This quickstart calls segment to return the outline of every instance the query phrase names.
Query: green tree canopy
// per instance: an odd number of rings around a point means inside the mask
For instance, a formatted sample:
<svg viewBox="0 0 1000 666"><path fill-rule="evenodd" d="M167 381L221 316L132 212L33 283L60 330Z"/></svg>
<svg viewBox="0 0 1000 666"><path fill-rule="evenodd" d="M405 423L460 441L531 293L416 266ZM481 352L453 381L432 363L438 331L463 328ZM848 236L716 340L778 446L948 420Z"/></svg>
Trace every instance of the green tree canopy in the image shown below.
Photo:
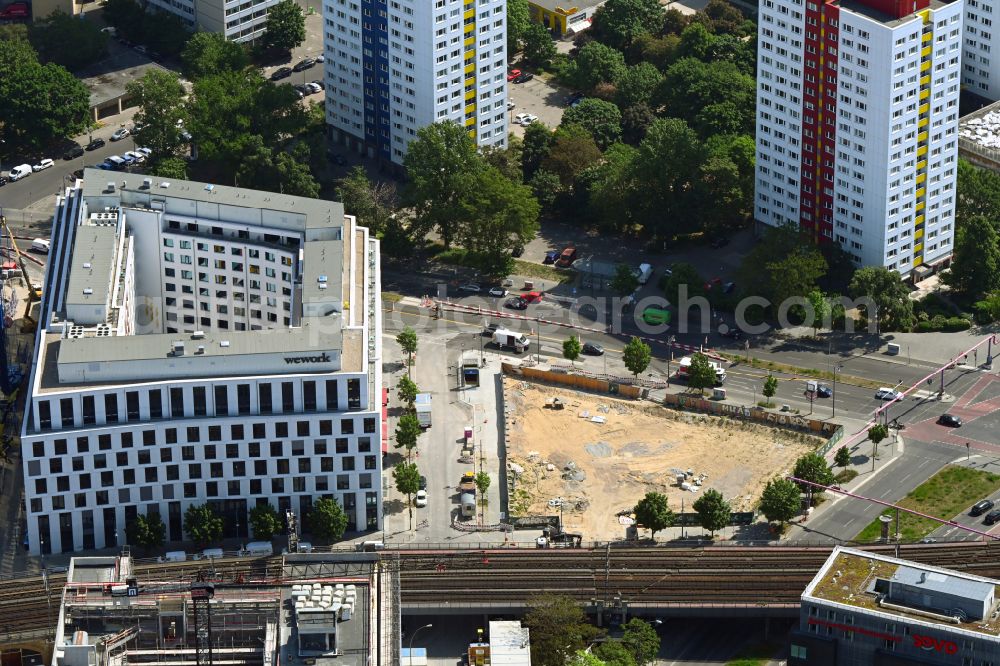
<svg viewBox="0 0 1000 666"><path fill-rule="evenodd" d="M554 140L553 134L550 128L539 122L535 122L529 125L524 131L521 157L524 182L529 182L548 155Z"/></svg>
<svg viewBox="0 0 1000 666"><path fill-rule="evenodd" d="M774 478L767 483L761 497L760 509L768 521L784 524L798 514L801 504L801 495L797 484L787 479L781 478Z"/></svg>
<svg viewBox="0 0 1000 666"><path fill-rule="evenodd" d="M619 51L597 41L588 43L581 48L576 57L568 66L564 75L570 85L590 92L601 83L616 83L627 71L624 55Z"/></svg>
<svg viewBox="0 0 1000 666"><path fill-rule="evenodd" d="M397 395L400 401L405 403L408 407L412 408L418 393L418 387L409 376L401 377L397 385Z"/></svg>
<svg viewBox="0 0 1000 666"><path fill-rule="evenodd" d="M962 228L968 220L980 216L992 221L1000 221L1000 175L991 170L977 167L963 159L959 159L957 171L955 218L958 230Z"/></svg>
<svg viewBox="0 0 1000 666"><path fill-rule="evenodd" d="M221 539L223 531L223 520L215 512L209 504L190 505L184 515L184 529L192 540L201 545L216 542Z"/></svg>
<svg viewBox="0 0 1000 666"><path fill-rule="evenodd" d="M622 137L625 142L631 145L635 145L639 143L644 139L649 128L656 119L654 112L647 104L641 103L626 108L622 114Z"/></svg>
<svg viewBox="0 0 1000 666"><path fill-rule="evenodd" d="M254 507L249 513L249 523L252 528L255 539L270 541L273 537L282 527L282 522L275 508L270 504L262 504Z"/></svg>
<svg viewBox="0 0 1000 666"><path fill-rule="evenodd" d="M345 212L356 217L359 224L368 228L380 238L392 224L392 216L395 209L396 191L394 186L389 183L370 181L363 166L355 166L349 172L347 176L339 181L336 188L337 199L343 203Z"/></svg>
<svg viewBox="0 0 1000 666"><path fill-rule="evenodd" d="M637 337L632 337L624 349L623 354L623 360L626 367L636 377L647 369L650 363L652 355L650 346Z"/></svg>
<svg viewBox="0 0 1000 666"><path fill-rule="evenodd" d="M694 353L691 358L691 362L688 372L688 385L692 388L697 389L703 393L705 388L709 388L714 386L716 381L716 374L715 370L710 363L708 357L700 353Z"/></svg>
<svg viewBox="0 0 1000 666"><path fill-rule="evenodd" d="M764 381L762 393L769 400L776 394L779 384L777 378L772 375L768 375Z"/></svg>
<svg viewBox="0 0 1000 666"><path fill-rule="evenodd" d="M601 150L620 140L622 131L621 127L622 119L621 112L615 104L595 98L587 98L577 105L566 110L563 115L562 124L567 125L575 124L580 126L588 132Z"/></svg>
<svg viewBox="0 0 1000 666"><path fill-rule="evenodd" d="M824 322L831 313L831 306L829 301L825 294L819 289L815 289L806 294L806 297L812 310L813 322L814 331L818 333L819 329L823 326Z"/></svg>
<svg viewBox="0 0 1000 666"><path fill-rule="evenodd" d="M850 464L851 459L850 452L846 446L840 446L835 455L835 464L841 467L845 467Z"/></svg>
<svg viewBox="0 0 1000 666"><path fill-rule="evenodd" d="M393 476L397 492L407 495L407 503L409 516L410 530L413 530L413 503L412 496L418 492L420 477L419 471L415 463L409 462L402 462L393 467Z"/></svg>
<svg viewBox="0 0 1000 666"><path fill-rule="evenodd" d="M584 649L592 639L600 634L600 630L591 625L581 607L574 599L566 595L544 594L529 599L523 623L530 630L531 642L531 658L533 666L565 666L569 657L578 651Z"/></svg>
<svg viewBox="0 0 1000 666"><path fill-rule="evenodd" d="M0 124L0 153L9 155L38 150L66 137L78 135L88 126L90 115L89 93L84 85L63 67L53 63L41 65L34 50L28 42L18 39L0 42L0 97L2 109Z"/></svg>
<svg viewBox="0 0 1000 666"><path fill-rule="evenodd" d="M147 515L138 514L135 519L126 525L125 534L128 543L137 545L143 548L153 549L162 547L165 542L166 527L158 513L151 513Z"/></svg>
<svg viewBox="0 0 1000 666"><path fill-rule="evenodd" d="M775 311L785 299L795 296L803 297L817 287L817 282L825 274L828 264L809 236L793 225L788 226L768 228L763 238L744 259L738 273L739 281L754 293L769 300Z"/></svg>
<svg viewBox="0 0 1000 666"><path fill-rule="evenodd" d="M899 273L880 267L865 267L856 271L849 287L852 296L857 299L866 298L876 310L881 330L907 330L913 323L913 304L909 297L909 290ZM873 319L874 312L868 313L869 319Z"/></svg>
<svg viewBox="0 0 1000 666"><path fill-rule="evenodd" d="M623 110L636 105L643 104L648 105L663 80L663 76L653 63L643 61L628 68L617 83L615 101Z"/></svg>
<svg viewBox="0 0 1000 666"><path fill-rule="evenodd" d="M418 438L422 431L420 425L418 417L413 412L407 412L398 419L395 434L395 448L405 448L408 458L412 451L417 445Z"/></svg>
<svg viewBox="0 0 1000 666"><path fill-rule="evenodd" d="M638 618L632 618L622 626L623 634L621 640L622 645L626 648L637 666L646 666L654 662L658 656L661 644L661 640L655 629L645 620Z"/></svg>
<svg viewBox="0 0 1000 666"><path fill-rule="evenodd" d="M299 142L290 150L276 151L263 145L259 136L254 136L252 141L255 145L252 152L248 152L237 170L237 179L240 185L249 188L312 198L318 198L320 190L319 185L310 170L310 150L307 142Z"/></svg>
<svg viewBox="0 0 1000 666"><path fill-rule="evenodd" d="M78 71L98 61L107 54L108 35L102 31L97 23L72 16L58 9L46 17L35 21L29 31L29 38L32 44L37 50L41 60L63 66L71 71Z"/></svg>
<svg viewBox="0 0 1000 666"><path fill-rule="evenodd" d="M608 666L606 662L594 654L585 650L581 649L566 658L568 659L564 662L566 666Z"/></svg>
<svg viewBox="0 0 1000 666"><path fill-rule="evenodd" d="M883 424L875 424L870 427L867 433L868 439L876 445L888 437L889 433L888 427Z"/></svg>
<svg viewBox="0 0 1000 666"><path fill-rule="evenodd" d="M554 134L546 156L541 165L545 170L558 176L561 184L565 188L572 187L578 175L589 166L598 162L601 158L601 152L590 133L584 128L575 124L562 124Z"/></svg>
<svg viewBox="0 0 1000 666"><path fill-rule="evenodd" d="M1000 289L1000 239L993 222L979 214L966 219L956 232L953 258L950 269L942 275L942 279L962 296L970 300L976 300L984 294Z"/></svg>
<svg viewBox="0 0 1000 666"><path fill-rule="evenodd" d="M722 126L731 133L750 135L754 132L756 84L753 78L741 72L735 64L730 62L706 62L695 57L680 58L669 67L659 88L654 96L654 103L665 106L670 115L692 123L702 132L716 128L711 119L711 114L701 115L705 108L729 102L736 115ZM696 24L688 28L685 32L699 29ZM710 134L701 133L702 138L707 138Z"/></svg>
<svg viewBox="0 0 1000 666"><path fill-rule="evenodd" d="M619 263L616 267L615 274L611 282L611 288L620 295L625 295L634 292L639 286L639 279L636 275L634 268L627 264Z"/></svg>
<svg viewBox="0 0 1000 666"><path fill-rule="evenodd" d="M704 294L704 280L692 264L681 262L673 265L671 274L665 281L665 298L673 305L677 306L681 301L681 293L682 287L686 287L685 298L690 299Z"/></svg>
<svg viewBox="0 0 1000 666"><path fill-rule="evenodd" d="M151 148L155 163L162 164L166 160L174 156L184 142L180 125L187 119L184 87L175 73L157 68L151 68L139 79L129 83L126 88L128 93L138 104L139 108L134 118L135 123L140 127L135 136L136 143Z"/></svg>
<svg viewBox="0 0 1000 666"><path fill-rule="evenodd" d="M172 156L157 158L154 154L153 161L147 167L147 172L151 175L167 179L188 179L187 170L187 161L183 158ZM142 143L137 136L136 143Z"/></svg>
<svg viewBox="0 0 1000 666"><path fill-rule="evenodd" d="M823 456L814 452L803 455L796 460L794 470L792 475L800 479L822 485L827 486L833 483L833 474L829 466ZM822 492L822 490L814 487L813 492ZM802 487L803 492L808 488Z"/></svg>
<svg viewBox="0 0 1000 666"><path fill-rule="evenodd" d="M508 57L512 58L520 49L525 34L532 22L530 15L528 0L508 0L507 5L507 31Z"/></svg>
<svg viewBox="0 0 1000 666"><path fill-rule="evenodd" d="M347 527L348 519L342 507L334 498L320 498L315 503L308 517L308 525L312 534L322 540L335 541L340 539Z"/></svg>
<svg viewBox="0 0 1000 666"><path fill-rule="evenodd" d="M305 26L305 18L301 8L292 0L284 0L269 8L265 31L261 38L261 48L282 51L290 51L304 42L306 37Z"/></svg>
<svg viewBox="0 0 1000 666"><path fill-rule="evenodd" d="M123 34L142 34L145 26L146 14L142 6L134 0L106 0L103 6L102 17L106 23L114 27Z"/></svg>
<svg viewBox="0 0 1000 666"><path fill-rule="evenodd" d="M562 346L563 352L563 357L571 361L575 366L575 362L579 357L582 350L582 346L578 337L576 336L572 336L563 341Z"/></svg>
<svg viewBox="0 0 1000 666"><path fill-rule="evenodd" d="M476 472L475 479L475 484L479 493L480 497L485 497L488 490L491 485L491 479L488 473L484 471Z"/></svg>
<svg viewBox="0 0 1000 666"><path fill-rule="evenodd" d="M657 0L609 0L595 13L592 29L599 39L611 47L624 51L640 36L650 33L658 33L664 22L664 8Z"/></svg>
<svg viewBox="0 0 1000 666"><path fill-rule="evenodd" d="M666 495L655 492L647 492L634 508L637 523L651 531L651 535L655 540L655 533L671 526L674 520L674 514L669 508Z"/></svg>
<svg viewBox="0 0 1000 666"><path fill-rule="evenodd" d="M637 152L635 148L622 144L613 144L605 153L602 159L586 168L579 176L577 187L585 183L589 200L586 210L594 222L604 229L617 232L628 229L634 222L631 212L635 198L639 196L631 176L631 165Z"/></svg>
<svg viewBox="0 0 1000 666"><path fill-rule="evenodd" d="M408 377L410 374L409 369L412 365L413 361L413 356L416 354L418 346L418 340L416 332L412 327L406 326L396 337L396 341L399 345L402 351L407 357Z"/></svg>
<svg viewBox="0 0 1000 666"><path fill-rule="evenodd" d="M558 53L550 32L541 24L531 20L521 36L523 44L523 53L525 61L532 65L545 68L549 66Z"/></svg>
<svg viewBox="0 0 1000 666"><path fill-rule="evenodd" d="M729 524L731 512L730 504L726 502L721 493L714 489L707 489L693 504L694 510L698 513L699 521L702 527L710 532L713 537L715 532L720 530Z"/></svg>
<svg viewBox="0 0 1000 666"><path fill-rule="evenodd" d="M609 639L596 645L593 650L593 654L600 662L606 666L636 666L636 661L622 640Z"/></svg>
<svg viewBox="0 0 1000 666"><path fill-rule="evenodd" d="M250 58L243 44L228 40L221 33L209 32L197 32L187 41L181 56L185 76L192 81L196 80L225 71L241 71L250 65Z"/></svg>

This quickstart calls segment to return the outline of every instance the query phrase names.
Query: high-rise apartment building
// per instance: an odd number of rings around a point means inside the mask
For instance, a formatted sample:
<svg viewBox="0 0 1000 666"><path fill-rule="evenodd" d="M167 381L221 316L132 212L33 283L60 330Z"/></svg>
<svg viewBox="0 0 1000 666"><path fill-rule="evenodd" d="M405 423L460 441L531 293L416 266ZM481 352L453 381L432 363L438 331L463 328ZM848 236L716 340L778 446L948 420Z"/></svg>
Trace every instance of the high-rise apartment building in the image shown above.
<svg viewBox="0 0 1000 666"><path fill-rule="evenodd" d="M968 91L990 100L1000 100L1000 6L991 0L966 0L965 5L964 34L962 58L962 82Z"/></svg>
<svg viewBox="0 0 1000 666"><path fill-rule="evenodd" d="M812 232L818 242L837 242L861 266L884 266L906 276L916 269L920 274L948 260L953 243L963 2L929 0L761 0L759 19L755 220L766 225L797 225Z"/></svg>
<svg viewBox="0 0 1000 666"><path fill-rule="evenodd" d="M240 42L252 41L260 37L266 28L268 10L281 0L148 0L147 7L178 15L190 28L202 31L222 33L229 40Z"/></svg>
<svg viewBox="0 0 1000 666"><path fill-rule="evenodd" d="M408 145L419 129L434 122L453 121L465 127L480 146L506 145L507 130L506 31L506 0L324 0L326 115L334 141L391 163L401 164Z"/></svg>
<svg viewBox="0 0 1000 666"><path fill-rule="evenodd" d="M336 203L280 194L86 169L83 177L58 200L21 438L29 549L35 554L107 547L125 543L125 527L139 515L159 514L171 542L185 537L183 514L190 505L208 503L224 518L225 537L248 538L248 511L260 503L305 515L318 498L335 498L346 511L349 530L377 529L381 524L381 311L379 304L379 243Z"/></svg>

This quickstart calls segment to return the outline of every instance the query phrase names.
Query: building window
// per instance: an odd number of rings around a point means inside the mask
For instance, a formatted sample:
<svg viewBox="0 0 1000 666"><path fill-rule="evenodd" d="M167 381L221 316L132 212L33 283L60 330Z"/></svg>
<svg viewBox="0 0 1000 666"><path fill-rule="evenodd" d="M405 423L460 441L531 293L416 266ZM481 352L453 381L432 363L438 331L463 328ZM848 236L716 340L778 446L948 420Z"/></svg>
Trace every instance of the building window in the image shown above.
<svg viewBox="0 0 1000 666"><path fill-rule="evenodd" d="M790 657L799 659L807 660L807 650L805 647L799 646L792 644L791 649ZM894 643L891 641L885 641L888 643Z"/></svg>

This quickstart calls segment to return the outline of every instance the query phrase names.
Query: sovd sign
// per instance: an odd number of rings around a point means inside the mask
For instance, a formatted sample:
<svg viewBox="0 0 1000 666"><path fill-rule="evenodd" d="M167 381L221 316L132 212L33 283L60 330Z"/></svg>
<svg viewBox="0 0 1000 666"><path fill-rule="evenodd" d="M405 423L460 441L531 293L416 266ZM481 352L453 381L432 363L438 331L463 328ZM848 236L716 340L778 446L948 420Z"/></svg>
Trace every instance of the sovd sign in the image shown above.
<svg viewBox="0 0 1000 666"><path fill-rule="evenodd" d="M927 651L934 650L950 655L954 654L958 651L958 647L956 643L949 640L939 639L924 635L913 634L914 644L915 646Z"/></svg>

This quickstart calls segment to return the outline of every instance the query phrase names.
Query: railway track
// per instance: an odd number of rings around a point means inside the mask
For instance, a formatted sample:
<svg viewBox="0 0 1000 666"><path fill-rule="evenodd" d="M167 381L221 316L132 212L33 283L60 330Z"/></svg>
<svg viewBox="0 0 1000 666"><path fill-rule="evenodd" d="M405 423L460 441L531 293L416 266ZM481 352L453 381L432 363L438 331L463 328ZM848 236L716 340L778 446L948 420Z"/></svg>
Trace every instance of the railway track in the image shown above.
<svg viewBox="0 0 1000 666"><path fill-rule="evenodd" d="M562 550L522 550L516 549L383 552L383 561L399 569L403 605L450 605L470 590L475 590L477 599L489 599L499 604L520 605L538 593L555 592L569 595L581 601L606 600L619 596L634 604L665 605L697 602L704 605L797 604L801 593L831 552L829 547L722 547L685 548L657 547ZM48 595L43 578L36 575L5 581L0 591L0 643L16 633L54 626L66 577L61 574L48 577ZM200 576L220 581L253 580L275 581L281 578L283 558L276 556L256 559L236 558L168 563L138 563L132 570L141 583L194 581ZM966 543L900 546L901 558L1000 579L1000 544ZM894 555L895 546L874 546L865 549Z"/></svg>

